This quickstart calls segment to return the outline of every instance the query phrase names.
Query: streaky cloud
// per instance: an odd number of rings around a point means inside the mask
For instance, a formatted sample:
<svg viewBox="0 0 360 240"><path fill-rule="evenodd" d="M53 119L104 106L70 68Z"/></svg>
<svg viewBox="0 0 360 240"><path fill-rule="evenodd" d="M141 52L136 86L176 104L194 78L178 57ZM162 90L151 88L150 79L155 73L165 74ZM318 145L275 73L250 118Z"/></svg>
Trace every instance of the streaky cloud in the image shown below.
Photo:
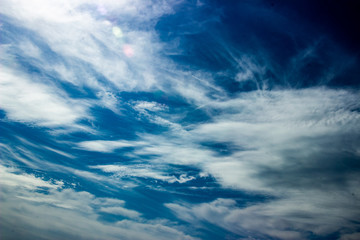
<svg viewBox="0 0 360 240"><path fill-rule="evenodd" d="M119 234L124 239L167 239L174 236L180 239L195 239L170 226L167 226L160 223L144 222L138 222L130 220L124 220L111 224L106 224L98 219L100 213L107 213L110 209L112 213L119 214L121 208L121 214L127 217L133 218L138 216L137 212L122 207L123 201L116 199L98 198L87 192L83 191L79 192L72 189L62 189L61 181L56 182L46 181L31 175L20 173L14 173L15 169L10 169L1 165L2 178L1 187L2 197L6 192L6 198L2 199L2 203L0 207L2 213L0 217L2 226L6 227L2 233L4 237L16 237L29 239L44 238L54 238L63 237L69 239L76 239L80 238L93 239L105 238L110 239L118 239ZM37 192L33 192L42 188L46 188L48 193ZM19 223L16 227L10 222L15 219ZM33 216L38 216L35 222Z"/></svg>
<svg viewBox="0 0 360 240"><path fill-rule="evenodd" d="M41 83L37 83L30 80L31 76L23 76L16 73L4 66L2 66L1 77L1 93L0 102L2 107L7 113L7 117L12 120L48 127L59 127L64 126L70 128L86 130L86 126L81 126L81 124L77 124L78 120L89 118L87 114L87 106L85 102L80 102L59 94L60 90Z"/></svg>

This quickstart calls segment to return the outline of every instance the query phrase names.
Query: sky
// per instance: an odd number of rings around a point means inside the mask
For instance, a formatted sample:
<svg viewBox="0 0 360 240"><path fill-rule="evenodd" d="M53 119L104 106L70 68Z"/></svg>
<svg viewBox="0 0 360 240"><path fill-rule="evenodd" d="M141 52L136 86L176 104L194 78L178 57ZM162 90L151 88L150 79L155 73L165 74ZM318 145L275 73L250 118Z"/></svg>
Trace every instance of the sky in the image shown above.
<svg viewBox="0 0 360 240"><path fill-rule="evenodd" d="M203 0L56 0L0 0L0 239L14 239L87 239L155 240L166 239L190 240L321 239L360 240L360 54L359 5L356 0L330 1L241 0L237 1Z"/></svg>

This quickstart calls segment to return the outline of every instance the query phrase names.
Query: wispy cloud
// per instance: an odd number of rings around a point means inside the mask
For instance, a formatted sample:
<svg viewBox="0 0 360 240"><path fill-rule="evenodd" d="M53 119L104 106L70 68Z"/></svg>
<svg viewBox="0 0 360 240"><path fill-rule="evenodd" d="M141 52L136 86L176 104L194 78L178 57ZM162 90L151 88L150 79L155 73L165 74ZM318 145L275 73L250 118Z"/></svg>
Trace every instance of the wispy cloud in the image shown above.
<svg viewBox="0 0 360 240"><path fill-rule="evenodd" d="M69 239L78 239L79 237L89 239L97 239L101 238L112 239L116 239L120 236L124 239L167 239L174 236L180 239L195 239L174 228L159 223L145 222L138 222L130 220L120 221L112 224L101 222L98 218L101 213L105 213L120 214L126 217L135 218L139 216L137 212L123 207L123 200L104 198L97 198L92 194L84 191L78 192L72 189L62 189L61 181L55 182L47 181L28 174L16 173L11 169L1 166L1 194L2 198L1 211L1 225L4 230L2 233L5 237L15 236L29 238L55 238L60 236ZM46 188L46 193L34 191ZM10 223L14 220L18 221L17 226ZM10 232L14 230L16 234Z"/></svg>
<svg viewBox="0 0 360 240"><path fill-rule="evenodd" d="M64 0L52 5L45 1L36 1L31 4L25 1L19 1L15 7L11 1L5 1L1 11L8 24L16 24L16 29L7 29L6 39L12 43L3 48L9 53L3 58L7 62L2 71L2 107L11 119L47 127L72 125L80 129L80 125L76 125L77 121L91 118L87 108L101 106L110 109L114 112L119 114L119 100L116 96L116 91L146 90L156 88L160 81L155 81L156 76L163 71L156 70L153 63L157 61L161 62L159 52L160 44L153 30L142 30L138 28L129 28L127 22L133 19L151 27L155 24L151 21L172 12L169 2L156 3L149 1L135 4L133 1L114 4L108 1L76 1L70 2ZM97 98L92 100L80 99L73 99L67 95L66 91L61 90L59 82L52 82L50 87L49 80L36 74L28 74L26 70L13 55L19 54L36 69L50 77L77 87L77 91L84 93L84 88L90 88ZM114 27L122 32L122 36L112 34ZM10 104L11 96L15 96L15 102ZM119 19L113 19L116 14ZM131 49L132 55L127 54ZM43 26L40 30L39 25Z"/></svg>
<svg viewBox="0 0 360 240"><path fill-rule="evenodd" d="M2 108L7 112L7 117L12 120L49 127L58 127L65 126L75 128L86 128L76 123L81 119L90 118L87 114L87 104L83 101L77 101L67 97L65 93L61 93L61 90L44 84L35 82L30 80L31 76L28 76L14 72L6 67L2 66L1 77L0 103Z"/></svg>
<svg viewBox="0 0 360 240"><path fill-rule="evenodd" d="M123 216L131 218L138 218L141 214L139 212L132 210L127 209L122 207L101 207L99 211L102 212L117 215Z"/></svg>
<svg viewBox="0 0 360 240"><path fill-rule="evenodd" d="M87 84L93 87L99 87L100 83L92 76L85 72L96 71L101 74L111 83L121 90L142 89L150 88L154 83L152 62L157 59L158 44L155 40L156 36L150 31L143 31L139 29L132 29L127 27L127 22L136 18L139 23L152 25L151 19L157 18L171 12L171 6L165 3L144 2L138 5L131 1L116 4L106 1L97 2L79 1L68 2L63 0L52 5L45 1L36 1L31 4L25 1L21 1L15 6L10 2L4 1L2 14L9 17L20 26L35 32L58 56L54 59L55 63L50 66L47 62L50 56L43 54L38 59L40 66L48 71L52 70L67 80L76 84ZM123 28L123 38L112 34L115 27L119 29ZM26 44L21 46L28 46L28 49L36 49L36 43L30 43L26 39ZM123 50L125 46L132 49L132 56L128 56ZM98 7L110 10L103 14ZM40 29L37 27L40 23L44 27ZM79 73L85 73L85 78L79 75ZM58 61L59 57L63 59L62 63ZM119 17L113 21L114 15ZM90 64L91 68L85 66Z"/></svg>
<svg viewBox="0 0 360 240"><path fill-rule="evenodd" d="M37 126L36 130L17 135L10 131L1 140L1 164L15 168L1 167L3 189L1 222L5 227L7 236L18 232L16 237L23 238L24 234L33 234L28 238L53 238L116 239L120 236L125 239L192 239L164 219L149 221L144 212L127 208L127 201L110 198L100 198L89 190L79 191L65 187L66 181L44 180L30 173L19 172L16 166L49 174L65 174L88 183L111 193L146 182L161 182L168 185L193 185L191 189L201 189L202 179L186 170L172 171L176 168L195 169L213 180L220 188L269 196L272 200L240 206L237 199L214 196L217 200L197 204L174 200L166 205L179 218L196 226L207 228L205 222L216 225L238 236L261 238L299 239L308 237L308 233L324 236L339 231L342 238L354 238L358 229L359 164L360 107L359 90L334 85L337 78L346 79L345 71L358 63L356 57L352 57L328 37L286 31L302 24L288 23L286 16L265 6L263 2L236 4L239 27L234 28L224 12L228 9L215 7L210 2L163 1L44 1L3 1L0 11L2 20L0 99L3 130ZM271 17L259 28L258 14ZM52 136L39 134L42 141L28 137L44 131ZM124 219L113 223L106 221L117 218ZM183 231L193 231L184 226ZM119 161L123 156L127 163ZM267 28L272 29L270 38ZM20 223L15 227L11 221Z"/></svg>
<svg viewBox="0 0 360 240"><path fill-rule="evenodd" d="M144 142L138 142L122 140L115 141L105 140L95 140L91 141L86 141L78 143L78 147L81 149L91 151L99 152L110 153L117 149L123 148L130 147L140 146L144 144Z"/></svg>
<svg viewBox="0 0 360 240"><path fill-rule="evenodd" d="M352 232L357 230L358 225L350 220L357 218L359 206L355 199L348 203L350 196L335 194L324 191L307 191L301 192L295 191L287 198L242 208L237 206L237 202L231 199L218 199L212 202L194 205L187 205L171 203L165 205L178 215L178 217L190 223L200 227L204 221L214 224L228 230L241 236L251 236L257 238L265 238L269 236L281 239L308 239L307 232L312 232L320 236L325 236L341 230L345 233L342 237L346 239L346 232Z"/></svg>
<svg viewBox="0 0 360 240"><path fill-rule="evenodd" d="M154 112L167 110L168 108L166 105L155 102L138 101L134 103L134 107L133 108L138 111L142 113L146 113L146 111Z"/></svg>
<svg viewBox="0 0 360 240"><path fill-rule="evenodd" d="M261 92L254 92L247 94L242 94L238 99L220 103L215 103L215 109L218 104L220 110L225 111L221 115L214 117L214 122L200 125L191 131L199 141L205 141L209 139L216 142L230 142L242 149L226 160L210 163L209 168L218 172L214 175L224 176L223 182L233 186L247 184L247 181L241 181L236 177L231 180L230 176L245 176L250 179L261 179L263 168L282 169L297 162L301 163L298 167L309 165L318 168L319 161L326 161L319 156L329 154L328 143L334 147L333 151L338 151L342 140L338 139L347 136L348 141L355 143L355 137L358 131L359 114L356 110L358 106L358 94L345 91L337 91L326 89L308 89L306 90ZM351 143L347 151L355 155L356 147ZM239 172L232 174L222 174L233 170L237 168ZM224 171L217 171L221 166L225 167ZM255 174L256 168L261 172ZM319 169L321 173L327 169Z"/></svg>
<svg viewBox="0 0 360 240"><path fill-rule="evenodd" d="M301 90L260 91L241 94L236 98L225 101L209 102L207 108L217 109L217 113L209 123L194 124L185 136L181 131L176 139L173 132L163 141L164 136L153 136L147 140L153 141L154 147L146 146L135 151L138 154L156 154L155 160L187 165L192 164L215 177L223 186L253 192L264 192L280 199L244 208L236 207L235 201L227 199L212 203L189 207L173 204L166 205L177 213L179 217L192 223L205 220L240 235L250 231L259 237L270 236L283 239L302 239L306 237L304 232L309 231L319 235L331 234L345 227L352 232L358 226L350 221L339 221L339 219L358 219L352 209L358 209L356 201L357 191L354 187L360 180L357 176L359 168L353 168L349 173L348 164L354 164L358 156L357 137L360 131L359 126L360 116L358 110L358 92L343 90L332 90L325 87ZM210 150L201 144L209 141L215 144L232 145L230 154L219 156L214 149ZM261 230L253 228L259 225L265 225ZM346 201L350 201L354 204L350 208ZM321 206L334 206L324 208ZM344 145L345 140L348 144Z"/></svg>
<svg viewBox="0 0 360 240"><path fill-rule="evenodd" d="M71 158L72 159L76 157L72 155L67 153L60 150L55 149L50 147L44 146L43 148L47 149L48 150L56 153L60 155L64 156L68 158Z"/></svg>
<svg viewBox="0 0 360 240"><path fill-rule="evenodd" d="M45 181L30 174L16 174L17 169L13 168L9 168L2 166L0 168L1 174L2 184L7 186L16 187L22 187L27 189L34 190L38 188L43 187L50 189L54 189L61 188L62 184L54 184L49 181Z"/></svg>
<svg viewBox="0 0 360 240"><path fill-rule="evenodd" d="M158 166L144 165L132 165L128 166L114 165L98 165L94 166L89 166L94 169L99 169L105 172L114 174L118 177L134 177L147 178L164 181L171 183L177 182L180 183L185 183L196 178L193 176L187 176L186 174L182 174L178 177L171 175L165 173L167 172L160 171L155 169L159 168Z"/></svg>

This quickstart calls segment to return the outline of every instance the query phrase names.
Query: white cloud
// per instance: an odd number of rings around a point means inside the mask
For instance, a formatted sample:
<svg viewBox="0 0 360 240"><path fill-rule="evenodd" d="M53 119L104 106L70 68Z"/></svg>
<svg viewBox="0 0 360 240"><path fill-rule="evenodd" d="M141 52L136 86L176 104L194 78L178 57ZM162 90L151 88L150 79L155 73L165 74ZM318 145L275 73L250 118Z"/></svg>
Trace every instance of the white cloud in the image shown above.
<svg viewBox="0 0 360 240"><path fill-rule="evenodd" d="M60 150L45 146L42 147L48 150L56 153L60 155L64 156L68 158L74 159L76 157L68 153L64 152Z"/></svg>
<svg viewBox="0 0 360 240"><path fill-rule="evenodd" d="M134 101L133 103L132 101L132 108L138 112L141 117L144 117L149 121L158 125L162 126L167 127L176 132L181 131L183 131L182 127L180 124L176 123L176 118L180 118L170 113L165 113L164 115L164 112L168 112L169 108L167 105L158 103L156 102L138 101Z"/></svg>
<svg viewBox="0 0 360 240"><path fill-rule="evenodd" d="M292 164L288 158L292 154L292 161L307 162L313 166L318 163L311 163L311 156L328 152L325 143L332 139L333 148L338 146L337 136L348 136L350 142L355 140L350 136L359 132L360 114L354 110L359 108L358 94L341 90L319 89L276 91L263 91L241 94L238 98L222 102L210 102L208 107L217 109L223 113L213 117L213 122L197 125L189 132L192 140L200 142L209 141L224 143L230 143L240 150L234 152L231 156L215 159L203 165L207 171L218 177L221 182L227 186L238 187L249 190L264 190L267 181L262 181L261 172L264 168L280 169L288 164ZM348 151L355 154L356 149L350 145ZM279 191L272 186L268 186L270 190Z"/></svg>
<svg viewBox="0 0 360 240"><path fill-rule="evenodd" d="M107 212L112 211L116 214L121 214L127 217L135 218L139 216L137 212L123 207L124 201L118 199L104 198L98 198L92 194L84 191L78 192L72 189L61 189L62 185L61 182L55 183L43 180L32 175L20 173L15 173L13 169L1 166L1 186L0 223L3 237L7 238L50 239L64 238L69 239L116 239L120 238L125 239L169 239L170 236L176 239L194 239L178 230L172 226L167 226L160 223L153 222L143 219L139 222L131 220L124 220L116 223L102 222L99 219L101 212ZM48 189L47 193L36 191L45 187Z"/></svg>
<svg viewBox="0 0 360 240"><path fill-rule="evenodd" d="M195 177L193 176L189 176L189 178L186 174L182 174L178 177L180 178L178 179L171 180L171 182L175 182L184 183L195 179Z"/></svg>
<svg viewBox="0 0 360 240"><path fill-rule="evenodd" d="M18 149L14 149L10 146L6 144L0 143L1 149L0 149L2 157L1 160L0 158L1 163L7 164L11 164L14 160L21 162L27 166L34 168L36 168L36 163L35 165L31 158L30 160L26 157L21 156L21 150L19 154L19 152Z"/></svg>
<svg viewBox="0 0 360 240"><path fill-rule="evenodd" d="M106 91L99 91L97 94L97 96L100 100L100 105L105 108L107 108L111 110L115 113L120 114L120 110L118 109L119 101L117 97L112 92Z"/></svg>
<svg viewBox="0 0 360 240"><path fill-rule="evenodd" d="M358 159L357 137L360 132L359 124L360 120L358 92L320 88L296 90L260 91L240 94L237 98L226 101L210 102L205 107L217 110L212 122L201 124L194 124L185 137L182 133L179 138L187 140L188 152L198 153L204 161L198 162L199 157L195 157L191 162L216 178L223 186L276 196L278 199L250 205L242 208L238 207L235 201L230 199L219 199L213 202L196 205L170 203L166 205L182 219L201 227L201 221L207 221L237 234L261 238L269 236L281 239L306 239L306 231L322 236L345 229L342 238L352 238L345 232L354 232L359 227L356 223L359 213L353 209L359 209L357 185L360 181L357 168L350 172L346 164L354 164ZM231 155L219 156L198 147L198 142L229 143L233 148ZM168 157L173 162L172 151L164 151L165 146L157 145L156 150L162 160ZM182 153L179 163L188 164L186 154ZM175 141L167 141L167 148L175 147Z"/></svg>
<svg viewBox="0 0 360 240"><path fill-rule="evenodd" d="M85 119L88 118L86 111L87 109L86 102L80 102L59 94L60 90L50 86L30 80L31 76L28 76L13 72L3 65L0 75L0 100L1 108L5 110L9 119L16 121L31 123L41 126L52 127L56 127L65 126L75 128L85 128L76 123L81 119Z"/></svg>
<svg viewBox="0 0 360 240"><path fill-rule="evenodd" d="M359 132L358 93L344 90L334 90L323 88L296 90L261 91L240 94L236 98L225 101L211 101L203 108L215 109L217 113L211 122L192 124L186 132L183 128L164 133L160 136L152 135L139 135L143 145L137 147L132 154L138 157L150 155L154 164L175 164L195 166L201 169L205 175L209 173L213 176L225 187L269 194L280 199L241 208L236 206L234 200L219 200L215 202L199 205L168 204L167 206L176 212L181 219L196 224L204 220L220 226L236 234L250 233L259 238L269 236L282 239L304 239L304 231L310 231L318 235L325 236L346 227L350 232L357 227L350 221L357 218L358 213L351 210L359 208L353 198L358 194L355 186L359 181L356 168L352 174L345 168L339 168L339 161L349 165L358 155L358 148L356 144L356 136ZM169 181L168 176L151 168L113 165L102 165L94 167L123 176L147 177ZM224 143L234 148L225 156L199 144L204 142ZM349 144L345 146L341 143L344 139ZM264 225L260 230L254 226ZM344 183L339 186L339 181Z"/></svg>
<svg viewBox="0 0 360 240"><path fill-rule="evenodd" d="M72 159L78 155L69 155L66 153L40 144L36 145L21 138L17 137L25 145L19 144L6 144L0 143L0 152L2 156L0 159L1 164L13 166L15 164L20 163L28 168L44 173L44 169L51 172L58 172L63 174L76 176L76 178L80 178L93 183L102 188L105 187L109 191L118 191L119 188L126 189L138 186L133 182L123 180L116 176L110 177L102 174L98 174L90 170L81 170L73 165L68 166L50 161L52 157L45 157L42 155L43 149L51 151L55 150L60 152L54 152L68 158ZM71 148L71 144L66 143L62 148L66 149L66 147Z"/></svg>
<svg viewBox="0 0 360 240"><path fill-rule="evenodd" d="M122 140L115 141L105 140L94 140L92 141L86 141L78 143L78 147L81 149L91 151L99 152L110 153L117 149L121 148L138 146L144 144L141 142L134 142Z"/></svg>
<svg viewBox="0 0 360 240"><path fill-rule="evenodd" d="M237 72L232 77L240 84L246 81L254 81L258 89L266 90L236 94L228 98L226 92L214 84L213 76L221 73L208 74L196 70L187 72L178 70L177 66L163 58L163 46L154 29L157 19L165 14L172 13L171 5L176 3L145 1L44 1L8 1L4 0L0 12L19 28L33 32L57 58L51 59L43 53L39 43L23 34L18 46L14 43L8 45L31 59L31 63L41 71L79 88L90 87L96 94L97 100L92 101L71 99L65 92L41 79L35 79L14 63L7 51L5 56L9 64L2 68L0 75L0 103L8 119L53 128L64 127L84 129L78 121L90 118L87 110L93 106L103 106L116 113L120 113L116 91L150 91L158 88L169 94L181 95L191 106L205 112L208 117L207 122L180 125L181 117L169 117L161 112L167 108L159 103L138 101L133 107L152 122L172 129L160 136L150 135L139 135L141 142L118 140L113 141L101 140L79 142L76 147L89 151L111 153L120 148L135 147L132 157L151 156L153 163L161 165L172 164L186 165L199 168L204 176L211 174L222 186L254 192L267 192L283 199L242 209L236 208L233 201L221 200L199 206L168 205L185 220L192 221L197 218L212 222L217 217L224 220L221 226L235 233L241 234L242 229L255 230L252 226L264 224L262 233L279 238L300 238L299 233L285 229L303 229L322 234L338 227L334 219L342 218L357 219L346 206L346 202L354 198L348 193L356 191L354 187L359 181L357 168L348 169L359 157L358 136L360 132L359 91L319 88L267 91L265 75L269 69L281 79L283 75L272 71L271 64L261 66L254 59L234 56L227 47L216 51L228 51L219 56L229 56ZM99 165L94 167L118 176L142 177L180 183L192 180L192 176L182 175L178 178L166 175L165 171L139 166ZM51 205L48 210L56 215L61 213L53 207L76 206L71 201L67 206L53 199L62 196L54 194L48 197L39 194L22 196L5 206L16 209L15 203L24 204L29 213L35 214L36 210L42 210L32 202L42 202ZM4 182L10 187L19 187L19 182L30 190L40 186L51 188L51 183L45 183L32 176L23 175L16 176L5 173ZM80 226L84 232L75 229L65 221L58 224L81 236L92 226L105 230L89 237L95 238L106 232L113 239L119 232L96 221L96 215L90 215L90 226ZM9 154L28 166L51 166L56 169L56 164L47 163L27 150L20 147L16 149L26 157L9 150ZM315 51L310 48L310 52L300 53L291 64L295 69L282 69L284 76L301 77L300 63ZM150 228L154 233L159 230L185 238L181 233L164 227L123 221L118 226L132 226L128 229ZM87 171L73 169L62 166L60 171L66 171L94 182L102 182L107 177ZM330 224L322 229L310 224L311 218L321 223L325 213L323 206L331 206L331 217L326 219ZM122 205L102 207L105 212L111 209L121 215L136 216L135 212L126 212ZM202 146L207 142L223 144L227 155L223 156L213 148ZM336 65L326 76L321 75L321 81L327 81L343 68ZM292 214L300 206L310 221L297 217L292 220ZM143 234L121 230L129 238L145 238ZM65 212L70 217L84 222L85 218L73 212ZM344 196L331 201L332 195L319 189L324 186L331 193ZM28 225L32 223L19 215L7 212ZM41 212L45 219L55 219L46 212ZM70 157L67 153L52 149L48 150ZM121 34L113 35L113 28L120 29ZM305 197L292 191L301 190Z"/></svg>
<svg viewBox="0 0 360 240"><path fill-rule="evenodd" d="M259 89L261 84L257 83L256 75L258 75L263 76L266 71L266 70L265 66L261 66L260 64L254 62L254 60L247 56L244 56L239 59L233 59L235 60L237 64L236 64L238 71L238 72L235 77L235 80L239 82L252 81L256 83L258 89Z"/></svg>
<svg viewBox="0 0 360 240"><path fill-rule="evenodd" d="M49 55L32 52L36 59L33 64L41 70L59 78L59 80L69 82L79 87L87 86L99 92L101 96L109 96L105 93L113 94L119 91L151 91L157 89L162 89L168 92L183 95L188 100L204 105L208 99L207 92L216 91L220 94L224 94L221 89L210 82L211 75L194 72L181 71L168 59L164 58L164 45L159 38L154 28L157 20L162 16L173 13L172 6L178 4L178 1L124 1L118 3L91 1L59 1L55 4L50 4L46 1L38 0L30 4L26 1L19 1L15 4L11 1L4 1L1 12L19 26L34 32L38 35L42 45L46 44L57 57L51 60ZM30 39L24 34L21 40L22 49L34 49L39 48L37 40ZM116 112L115 102L109 98L101 98L103 105ZM113 36L112 28L121 29L123 37ZM132 56L127 56L124 47L131 48ZM98 74L105 77L100 82ZM21 48L13 44L16 49ZM38 28L39 24L43 28ZM114 16L118 17L114 20Z"/></svg>
<svg viewBox="0 0 360 240"><path fill-rule="evenodd" d="M205 149L194 144L187 138L188 142L184 142L181 140L186 140L186 138L173 139L172 140L170 136L169 139L163 137L157 136L153 136L151 137L147 136L146 139L151 142L142 148L140 148L135 150L134 153L140 156L145 155L152 155L156 156L154 160L156 162L165 163L169 163L183 165L195 165L199 166L213 160L212 156L213 152L210 150Z"/></svg>
<svg viewBox="0 0 360 240"><path fill-rule="evenodd" d="M9 30L10 44L6 47L12 50L6 56L8 64L12 69L5 72L1 78L12 83L1 87L6 92L10 92L1 99L7 103L3 106L12 119L33 123L49 127L72 124L74 127L76 121L84 117L87 107L100 106L107 108L120 115L119 102L115 94L119 91L146 91L160 87L165 78L163 67L168 64L160 56L162 45L153 28L158 18L166 14L172 13L172 5L177 2L161 1L123 1L116 3L112 1L59 1L51 3L41 0L31 2L20 0L17 1L3 1L0 12L13 24L25 31L16 33ZM88 106L80 106L78 102L63 95L53 94L61 90L49 85L49 80L44 84L42 79L34 79L27 77L22 68L16 65L17 60L14 56L14 52L19 52L29 62L43 74L54 77L58 80L75 85L79 91L88 86L95 92L98 99L90 101L80 100ZM18 105L10 106L10 95L20 94L19 85L27 86L22 91L29 96L39 96L35 99L18 99ZM123 36L113 36L112 28L120 29ZM131 48L132 56L123 51L125 47ZM33 111L19 111L31 105ZM8 81L10 70L12 75L19 76ZM26 82L18 80L21 78L27 78ZM142 30L144 25L148 26L146 30ZM33 32L32 37L26 34ZM52 113L57 110L57 114Z"/></svg>
<svg viewBox="0 0 360 240"><path fill-rule="evenodd" d="M118 177L133 177L150 178L167 182L172 183L176 182L181 183L185 183L196 178L193 176L188 176L185 174L181 174L178 178L172 175L167 175L164 171L158 170L154 170L160 168L157 166L143 165L130 165L126 166L116 165L98 165L94 166L89 166L94 169L99 169L105 172L110 173L114 173Z"/></svg>
<svg viewBox="0 0 360 240"><path fill-rule="evenodd" d="M0 164L1 180L1 184L6 186L17 187L21 187L26 188L32 190L42 187L46 188L53 189L61 188L62 184L54 184L49 181L45 181L30 174L16 174L17 169L13 168L8 168L1 165Z"/></svg>
<svg viewBox="0 0 360 240"><path fill-rule="evenodd" d="M178 71L173 63L163 57L163 44L154 29L157 19L166 14L172 14L172 5L177 5L178 1L121 1L121 3L113 3L109 1L59 1L53 4L42 0L33 1L30 5L28 1L18 0L15 5L13 1L4 1L0 11L19 27L37 34L38 38L32 38L22 33L20 44L16 45L15 40L10 46L20 52L27 48L28 56L32 57L31 63L40 70L62 81L75 85L80 91L82 87L89 87L97 93L97 101L88 102L91 106L99 105L110 109L119 115L118 100L115 96L117 91L151 91L157 89L163 89L170 93L174 93L182 95L198 104L204 104L209 98L205 95L210 89L222 92L220 88L210 83L209 74L193 73ZM160 125L173 126L172 121L156 116L152 121ZM123 37L114 36L112 32L113 27L121 30ZM54 53L46 54L36 50L38 49L46 49L42 46L48 47ZM134 55L128 56L123 50L125 46L130 48ZM16 72L24 71L17 67ZM118 16L115 21L112 16ZM17 62L14 58L10 62ZM100 80L99 75L105 77Z"/></svg>
<svg viewBox="0 0 360 240"><path fill-rule="evenodd" d="M152 25L151 20L172 12L170 5L166 2L139 1L124 1L115 4L108 1L101 2L95 1L59 1L53 4L46 1L39 0L31 3L27 1L19 1L15 4L11 1L3 1L2 13L11 18L20 26L37 33L46 44L57 54L62 57L69 67L64 68L64 63L48 65L48 56L38 56L39 66L49 71L53 70L65 79L76 84L86 84L97 88L100 84L92 76L88 74L89 70L94 70L106 77L108 81L121 90L146 89L151 88L153 84L158 84L153 80L154 72L153 63L157 61L160 46L153 31L141 31L135 28L129 28L127 22ZM124 38L120 39L113 35L112 31L113 27L122 28ZM134 53L131 57L126 55L123 51L124 46L131 46ZM107 15L100 17L101 13L95 10L100 6L109 10ZM117 21L120 25L103 20L108 17L112 18L114 13L118 17ZM34 42L26 45L31 45L35 49ZM91 65L90 69L85 65ZM38 28L39 24L43 28Z"/></svg>
<svg viewBox="0 0 360 240"><path fill-rule="evenodd" d="M122 207L101 207L99 211L101 212L108 213L112 214L119 215L131 218L138 218L141 214L139 212L132 210L127 209Z"/></svg>
<svg viewBox="0 0 360 240"><path fill-rule="evenodd" d="M234 200L225 200L199 205L167 204L181 218L192 223L200 224L201 220L209 221L239 235L250 232L260 238L268 236L283 239L305 239L304 232L309 231L322 237L346 227L350 232L357 228L351 221L356 221L358 213L351 210L359 208L357 201L358 191L355 187L360 180L358 176L358 169L354 168L349 172L348 165L354 164L358 157L357 137L360 132L359 124L360 120L358 95L357 91L337 90L321 88L299 90L258 91L240 94L236 98L223 101L210 101L205 107L216 113L209 122L192 124L187 131L182 130L167 132L161 136L149 135L140 136L146 144L136 149L133 153L138 156L151 155L153 163L189 165L200 168L204 174L210 173L225 187L267 194L279 199L242 208L236 206ZM225 156L199 143L221 143L230 152ZM260 229L253 226L264 226Z"/></svg>
<svg viewBox="0 0 360 240"><path fill-rule="evenodd" d="M133 108L138 111L141 112L151 111L152 112L163 111L167 109L167 107L166 105L155 102L140 101L136 101L135 103L134 101L134 106Z"/></svg>
<svg viewBox="0 0 360 240"><path fill-rule="evenodd" d="M265 238L269 236L281 239L307 239L307 230L321 236L325 236L341 230L345 233L349 231L355 231L358 225L349 219L356 219L359 211L350 211L359 208L359 204L354 201L348 205L348 197L326 192L314 192L305 190L304 192L293 192L293 195L289 196L285 199L275 200L242 208L238 207L233 199L218 199L212 202L192 205L170 203L165 205L169 208L180 218L198 227L202 225L204 221L212 223L236 234L250 236L256 238ZM346 239L348 235L344 234L342 239Z"/></svg>
<svg viewBox="0 0 360 240"><path fill-rule="evenodd" d="M31 57L32 58L37 59L41 57L41 52L42 52L40 48L32 43L33 42L28 41L24 41L19 44L19 48L25 56Z"/></svg>

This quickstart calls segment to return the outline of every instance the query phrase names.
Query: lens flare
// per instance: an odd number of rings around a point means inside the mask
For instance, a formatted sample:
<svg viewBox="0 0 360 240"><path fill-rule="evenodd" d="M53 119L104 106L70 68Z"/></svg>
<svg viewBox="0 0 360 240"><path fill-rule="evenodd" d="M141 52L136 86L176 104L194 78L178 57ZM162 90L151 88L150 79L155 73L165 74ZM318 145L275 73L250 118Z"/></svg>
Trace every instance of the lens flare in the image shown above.
<svg viewBox="0 0 360 240"><path fill-rule="evenodd" d="M123 33L121 29L122 28L120 28L116 26L112 28L112 31L115 37L120 38L124 37L123 36Z"/></svg>
<svg viewBox="0 0 360 240"><path fill-rule="evenodd" d="M126 44L126 45L123 46L123 50L124 54L128 57L132 57L134 55L134 51L132 47L131 46Z"/></svg>

